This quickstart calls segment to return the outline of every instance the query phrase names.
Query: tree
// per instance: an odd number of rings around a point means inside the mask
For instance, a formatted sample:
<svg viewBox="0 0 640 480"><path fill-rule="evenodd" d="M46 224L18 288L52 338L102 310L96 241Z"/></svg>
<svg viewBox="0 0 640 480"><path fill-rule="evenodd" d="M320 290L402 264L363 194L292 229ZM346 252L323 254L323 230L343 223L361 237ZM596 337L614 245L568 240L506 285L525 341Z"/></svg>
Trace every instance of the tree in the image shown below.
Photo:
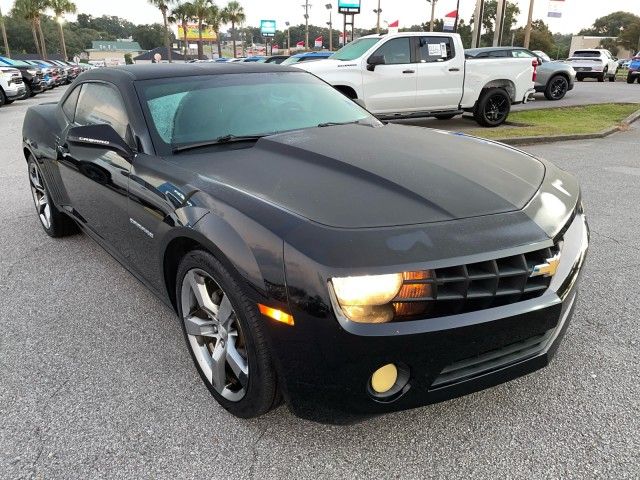
<svg viewBox="0 0 640 480"><path fill-rule="evenodd" d="M172 11L169 20L172 23L180 24L183 30L184 55L186 60L188 54L188 39L187 35L188 31L188 23L194 19L195 15L193 5L188 2L177 5Z"/></svg>
<svg viewBox="0 0 640 480"><path fill-rule="evenodd" d="M61 48L61 52L65 60L68 60L66 45L63 27L63 15L67 13L75 13L77 9L75 4L69 0L49 0L48 3L49 7L53 10L55 16L58 24Z"/></svg>
<svg viewBox="0 0 640 480"><path fill-rule="evenodd" d="M541 20L536 20L532 22L530 38L530 44L529 48L532 50L540 50L545 52L551 56L554 52L556 50L554 38L547 25ZM525 37L525 29L521 27L515 31L515 43L518 45L523 45Z"/></svg>
<svg viewBox="0 0 640 480"><path fill-rule="evenodd" d="M241 25L246 20L246 16L243 7L236 1L230 1L227 5L222 12L222 18L227 22L231 23L232 39L233 49L233 53L234 59L236 56L236 33L235 29L236 25Z"/></svg>
<svg viewBox="0 0 640 480"><path fill-rule="evenodd" d="M620 36L620 40L622 44L633 52L638 52L638 55L640 55L640 21L632 24L625 28Z"/></svg>
<svg viewBox="0 0 640 480"><path fill-rule="evenodd" d="M630 26L636 23L640 22L640 17L631 13L622 11L618 11L597 19L595 21L591 28L580 31L578 35L606 36L613 37L617 37L621 34L621 29L624 31Z"/></svg>
<svg viewBox="0 0 640 480"><path fill-rule="evenodd" d="M46 6L46 0L16 0L13 11L15 15L20 16L30 22L34 41L38 55L45 59L46 59L46 47L44 38L41 27L41 19L42 13Z"/></svg>
<svg viewBox="0 0 640 480"><path fill-rule="evenodd" d="M157 24L141 25L136 26L131 36L132 36L133 40L139 43L141 47L146 50L151 50L165 44L164 35L165 31L162 25L155 23ZM173 36L171 33L170 41L172 42Z"/></svg>
<svg viewBox="0 0 640 480"><path fill-rule="evenodd" d="M485 45L492 45L493 41L497 16L497 0L490 0L485 3L485 5L482 22L486 32L482 37L482 43ZM505 13L503 27L503 32L511 32L514 24L516 23L517 17L520 13L520 9L516 3L506 2Z"/></svg>
<svg viewBox="0 0 640 480"><path fill-rule="evenodd" d="M167 50L167 54L169 63L172 63L171 46L172 46L170 42L167 13L170 5L175 0L148 0L149 3L157 7L161 12L163 17L164 33L164 40L165 46Z"/></svg>
<svg viewBox="0 0 640 480"><path fill-rule="evenodd" d="M220 30L221 25L224 21L223 17L222 12L216 5L212 4L209 9L209 13L206 19L206 21L210 28L215 32L216 36L218 52L218 56L222 58L222 50Z"/></svg>
<svg viewBox="0 0 640 480"><path fill-rule="evenodd" d="M204 22L207 17L209 13L209 9L212 3L211 0L193 0L192 4L194 17L198 20L198 29L199 33L198 48L198 59L204 59L203 38L202 31Z"/></svg>
<svg viewBox="0 0 640 480"><path fill-rule="evenodd" d="M131 53L125 53L124 56L125 63L126 65L130 65L134 64L133 58Z"/></svg>

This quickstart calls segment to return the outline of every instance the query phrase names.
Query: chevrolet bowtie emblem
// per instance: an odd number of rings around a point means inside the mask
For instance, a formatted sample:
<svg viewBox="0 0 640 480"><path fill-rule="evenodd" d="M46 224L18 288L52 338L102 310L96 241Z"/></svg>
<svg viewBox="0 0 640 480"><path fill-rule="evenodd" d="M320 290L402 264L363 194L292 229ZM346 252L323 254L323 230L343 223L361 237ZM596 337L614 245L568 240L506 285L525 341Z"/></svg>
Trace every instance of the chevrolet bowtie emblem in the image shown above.
<svg viewBox="0 0 640 480"><path fill-rule="evenodd" d="M533 270L530 276L535 277L539 276L550 277L556 274L559 265L560 259L560 255L558 252L554 257L547 259L545 263L534 266Z"/></svg>

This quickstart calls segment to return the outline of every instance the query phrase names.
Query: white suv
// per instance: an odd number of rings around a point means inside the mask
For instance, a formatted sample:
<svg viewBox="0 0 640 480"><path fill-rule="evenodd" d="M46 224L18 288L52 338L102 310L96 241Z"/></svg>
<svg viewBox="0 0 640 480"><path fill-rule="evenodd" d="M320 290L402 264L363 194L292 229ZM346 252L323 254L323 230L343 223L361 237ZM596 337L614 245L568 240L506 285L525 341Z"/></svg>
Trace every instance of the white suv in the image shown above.
<svg viewBox="0 0 640 480"><path fill-rule="evenodd" d="M576 50L573 54L567 61L576 70L576 80L582 81L586 78L597 78L598 82L603 82L608 78L610 82L615 82L617 73L619 66L617 59L607 50L601 49L584 49L582 50Z"/></svg>
<svg viewBox="0 0 640 480"><path fill-rule="evenodd" d="M1 67L0 70L0 106L11 103L16 100L21 98L25 95L26 89L25 85L24 85L21 73L18 69Z"/></svg>

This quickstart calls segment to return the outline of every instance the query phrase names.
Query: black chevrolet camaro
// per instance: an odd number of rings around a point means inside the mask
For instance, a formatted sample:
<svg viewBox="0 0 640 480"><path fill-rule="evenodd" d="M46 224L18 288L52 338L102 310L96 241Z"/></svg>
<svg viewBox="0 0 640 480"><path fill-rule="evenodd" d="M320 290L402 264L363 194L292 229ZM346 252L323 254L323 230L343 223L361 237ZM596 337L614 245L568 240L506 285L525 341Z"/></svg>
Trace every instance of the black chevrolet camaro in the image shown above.
<svg viewBox="0 0 640 480"><path fill-rule="evenodd" d="M84 230L178 314L197 370L216 400L232 414L246 418L266 413L283 399L297 415L327 422L416 407L486 388L533 371L547 365L567 327L576 301L578 279L587 249L588 232L576 179L553 165L507 146L463 135L415 127L385 124L311 74L287 67L258 63L129 66L95 70L81 75L58 102L29 108L23 126L23 147L33 199L44 230L54 238Z"/></svg>

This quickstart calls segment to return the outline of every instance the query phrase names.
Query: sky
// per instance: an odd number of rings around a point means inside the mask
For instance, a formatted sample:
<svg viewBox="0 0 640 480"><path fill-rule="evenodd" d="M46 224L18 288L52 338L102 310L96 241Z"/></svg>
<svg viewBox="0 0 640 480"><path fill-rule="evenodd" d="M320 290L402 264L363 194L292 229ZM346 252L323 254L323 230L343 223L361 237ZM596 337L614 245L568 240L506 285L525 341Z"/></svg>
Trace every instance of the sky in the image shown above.
<svg viewBox="0 0 640 480"><path fill-rule="evenodd" d="M534 0L534 19L545 19L553 32L574 33L591 25L595 19L621 9L640 15L640 0L565 0L562 19L547 18L549 0ZM147 0L74 0L79 12L99 16L104 14L120 16L136 23L151 23L163 21L160 12L149 4ZM246 12L248 25L258 26L261 19L275 19L279 29L284 29L286 20L294 24L304 23L303 0L239 0ZM400 27L421 23L430 19L430 4L424 0L380 0L382 12L381 21L392 22L400 19ZM310 23L320 25L327 22L329 16L325 5L331 2L334 6L334 25L342 24L342 16L337 14L337 0L308 0L312 6L310 10ZM377 8L377 0L362 0L362 13L356 16L356 27L375 27L376 16L372 11ZM447 13L455 9L457 0L436 0L436 16L441 19ZM470 19L477 0L460 0L461 18ZM525 24L530 0L517 0L521 13L518 24ZM0 0L0 6L5 13L12 7L14 0ZM226 2L218 0L217 4L222 7ZM75 16L68 16L72 21Z"/></svg>

